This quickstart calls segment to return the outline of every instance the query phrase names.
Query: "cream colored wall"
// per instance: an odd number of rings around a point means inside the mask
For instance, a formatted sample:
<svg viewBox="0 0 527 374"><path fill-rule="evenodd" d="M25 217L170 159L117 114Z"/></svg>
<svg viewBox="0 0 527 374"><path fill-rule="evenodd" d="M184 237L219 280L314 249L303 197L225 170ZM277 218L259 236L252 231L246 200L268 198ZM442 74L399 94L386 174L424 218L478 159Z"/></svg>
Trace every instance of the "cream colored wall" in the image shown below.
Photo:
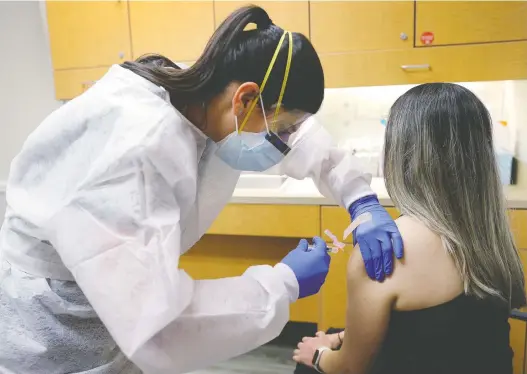
<svg viewBox="0 0 527 374"><path fill-rule="evenodd" d="M317 116L339 142L340 146L353 148L358 145L368 144L380 153L385 128L380 123L381 119L386 118L391 106L396 99L414 85L402 85L400 86L365 87L356 87L326 90L326 96L323 106ZM504 81L459 83L472 91L481 99L488 109L494 121L507 121L510 133L515 135L515 153L521 162L527 163L527 80L522 81ZM525 172L518 174L518 181L527 187L527 167L519 167ZM375 160L369 163L374 164Z"/></svg>
<svg viewBox="0 0 527 374"><path fill-rule="evenodd" d="M39 1L0 1L0 58L1 63L0 76L0 226L3 220L5 208L5 198L4 183L7 178L11 160L17 153L30 132L41 122L43 118L60 105L54 98L54 86L46 28L42 15L42 9L43 3Z"/></svg>
<svg viewBox="0 0 527 374"><path fill-rule="evenodd" d="M51 61L45 29L41 14L40 1L0 1L0 57L1 64L0 75L0 183L6 180L11 160L17 153L30 132L36 128L43 118L60 105L54 98L54 87Z"/></svg>
<svg viewBox="0 0 527 374"><path fill-rule="evenodd" d="M5 198L5 192L2 190L0 190L0 225L1 227L5 214L6 205Z"/></svg>

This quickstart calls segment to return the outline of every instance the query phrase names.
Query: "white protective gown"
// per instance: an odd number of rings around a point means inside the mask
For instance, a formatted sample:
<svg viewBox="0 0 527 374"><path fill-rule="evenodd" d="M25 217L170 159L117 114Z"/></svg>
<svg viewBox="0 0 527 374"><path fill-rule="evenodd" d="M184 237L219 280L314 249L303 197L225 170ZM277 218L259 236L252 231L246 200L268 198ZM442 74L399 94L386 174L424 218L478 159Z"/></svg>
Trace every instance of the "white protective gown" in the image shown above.
<svg viewBox="0 0 527 374"><path fill-rule="evenodd" d="M21 152L13 162L8 182L6 219L0 233L0 372L4 374L119 373L183 373L210 365L256 348L277 336L289 319L289 305L298 298L298 284L292 270L285 265L251 267L242 276L215 280L194 280L178 267L179 257L198 241L231 197L240 174L214 156L215 145L173 108L165 90L121 67L115 66L88 91L49 116L28 139ZM356 180L353 190L357 198L369 191L368 183ZM331 181L330 168L324 176Z"/></svg>

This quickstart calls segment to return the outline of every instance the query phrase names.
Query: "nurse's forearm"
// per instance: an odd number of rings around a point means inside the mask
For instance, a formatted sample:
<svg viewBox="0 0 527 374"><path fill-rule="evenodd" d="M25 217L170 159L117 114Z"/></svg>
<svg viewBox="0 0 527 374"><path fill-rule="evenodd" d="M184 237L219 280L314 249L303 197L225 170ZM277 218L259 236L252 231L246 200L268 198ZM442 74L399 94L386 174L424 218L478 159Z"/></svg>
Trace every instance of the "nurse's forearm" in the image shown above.
<svg viewBox="0 0 527 374"><path fill-rule="evenodd" d="M291 296L285 284L291 280L285 269L267 266L257 266L252 268L243 276L223 279L194 281L193 297L190 304L177 319L162 330L145 345L145 352L149 350L156 351L156 357L166 357L167 363L155 362L152 372L159 373L184 373L209 366L247 352L277 337L289 319L289 304L295 297L293 289Z"/></svg>

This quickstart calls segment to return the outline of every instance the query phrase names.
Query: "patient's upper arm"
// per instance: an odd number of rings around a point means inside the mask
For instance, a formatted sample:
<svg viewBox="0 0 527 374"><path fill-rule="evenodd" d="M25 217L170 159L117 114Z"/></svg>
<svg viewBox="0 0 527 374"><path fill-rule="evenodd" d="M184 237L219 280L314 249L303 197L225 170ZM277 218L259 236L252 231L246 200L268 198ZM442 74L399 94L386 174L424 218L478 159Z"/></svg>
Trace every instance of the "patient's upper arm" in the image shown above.
<svg viewBox="0 0 527 374"><path fill-rule="evenodd" d="M348 298L346 318L346 332L341 352L346 364L346 372L357 374L366 373L383 341L389 323L392 306L395 301L395 294L392 280L388 278L382 283L372 280L367 276L358 245L354 250L349 260L347 272L347 292Z"/></svg>

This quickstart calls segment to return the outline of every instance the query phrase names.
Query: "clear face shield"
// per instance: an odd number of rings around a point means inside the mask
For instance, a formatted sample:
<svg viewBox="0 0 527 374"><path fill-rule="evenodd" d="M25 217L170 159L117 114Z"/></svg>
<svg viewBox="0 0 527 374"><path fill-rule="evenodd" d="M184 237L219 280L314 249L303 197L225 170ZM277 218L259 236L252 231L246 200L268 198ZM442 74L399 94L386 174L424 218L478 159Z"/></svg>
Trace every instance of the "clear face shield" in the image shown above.
<svg viewBox="0 0 527 374"><path fill-rule="evenodd" d="M295 136L308 118L312 117L312 114L303 112L298 110L293 110L291 111L284 111L278 114L273 115L270 119L270 124L266 117L266 128L267 134L264 138L285 156L288 154L293 146L293 141ZM275 110L276 105L271 108Z"/></svg>
<svg viewBox="0 0 527 374"><path fill-rule="evenodd" d="M289 110L287 111L281 110L281 106L286 87L291 66L293 42L292 33L288 31L284 31L276 49L266 74L260 87L260 93L259 97L253 100L245 117L238 129L239 134L242 132L246 124L256 105L260 102L264 113L266 132L265 139L284 157L290 152L292 144L290 142L292 135L299 131L302 125L312 114L296 110ZM277 58L278 54L287 35L289 39L288 54L283 82L277 104L273 105L271 108L274 112L272 116L267 116L264 110L265 106L261 95L265 89L267 81L269 77Z"/></svg>

